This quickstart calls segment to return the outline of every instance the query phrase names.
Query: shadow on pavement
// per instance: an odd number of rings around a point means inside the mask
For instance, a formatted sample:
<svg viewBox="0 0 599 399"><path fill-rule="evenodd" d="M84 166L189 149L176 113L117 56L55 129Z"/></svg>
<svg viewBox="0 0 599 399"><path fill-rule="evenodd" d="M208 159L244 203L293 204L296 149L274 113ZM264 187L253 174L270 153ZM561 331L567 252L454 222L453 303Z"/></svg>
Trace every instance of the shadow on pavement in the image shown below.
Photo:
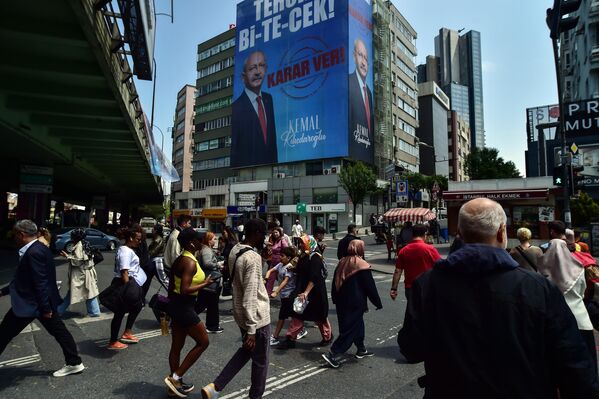
<svg viewBox="0 0 599 399"><path fill-rule="evenodd" d="M53 371L45 370L37 370L36 368L22 367L8 367L0 369L0 391L12 386L13 387L17 385L24 380L30 377L50 377ZM10 375L10 378L7 376Z"/></svg>
<svg viewBox="0 0 599 399"><path fill-rule="evenodd" d="M111 350L107 349L105 346L101 347L95 342L98 340L86 340L80 341L77 344L80 354L82 354L93 358L100 359L110 359L117 355L119 351ZM107 330L107 336L106 340L101 344L108 344L108 336L109 332Z"/></svg>
<svg viewBox="0 0 599 399"><path fill-rule="evenodd" d="M123 397L130 399L137 399L158 398L167 396L167 387L163 384L153 384L145 382L137 381L135 382L131 382L113 390L113 396ZM195 388L199 391L198 387ZM193 395L197 397L199 395Z"/></svg>

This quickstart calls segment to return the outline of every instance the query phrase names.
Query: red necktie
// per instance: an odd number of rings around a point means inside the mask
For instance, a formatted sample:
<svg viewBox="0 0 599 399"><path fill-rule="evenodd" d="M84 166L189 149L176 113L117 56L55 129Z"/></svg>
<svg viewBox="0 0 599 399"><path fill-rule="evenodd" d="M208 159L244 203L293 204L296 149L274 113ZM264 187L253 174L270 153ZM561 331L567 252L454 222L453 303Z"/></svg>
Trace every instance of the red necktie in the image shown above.
<svg viewBox="0 0 599 399"><path fill-rule="evenodd" d="M366 113L367 120L368 122L368 130L370 133L371 129L371 121L369 103L368 94L367 89L365 84L363 87L364 97L364 101Z"/></svg>
<svg viewBox="0 0 599 399"><path fill-rule="evenodd" d="M265 145L267 142L267 122L264 108L261 97L257 96L256 98L258 106L258 114L259 120L262 130L264 142Z"/></svg>

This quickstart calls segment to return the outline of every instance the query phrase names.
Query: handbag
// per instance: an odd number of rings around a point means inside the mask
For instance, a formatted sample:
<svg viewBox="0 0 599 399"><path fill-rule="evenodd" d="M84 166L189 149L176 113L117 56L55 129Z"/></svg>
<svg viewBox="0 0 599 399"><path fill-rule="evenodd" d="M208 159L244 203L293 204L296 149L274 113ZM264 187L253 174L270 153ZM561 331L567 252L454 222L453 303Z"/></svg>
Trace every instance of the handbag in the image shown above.
<svg viewBox="0 0 599 399"><path fill-rule="evenodd" d="M168 314L168 308L170 300L167 296L162 295L160 292L162 288L160 288L159 291L154 294L151 298L148 304L152 311L157 321L160 323L165 314Z"/></svg>
<svg viewBox="0 0 599 399"><path fill-rule="evenodd" d="M98 249L94 249L92 254L92 258L94 263L95 266L104 260L104 257L102 253Z"/></svg>
<svg viewBox="0 0 599 399"><path fill-rule="evenodd" d="M120 292L122 287L122 283L119 283L120 279L114 279L110 285L99 294L99 300L102 305L106 308L115 313L119 311L122 305L121 301Z"/></svg>
<svg viewBox="0 0 599 399"><path fill-rule="evenodd" d="M302 302L299 298L300 297L296 297L294 300L293 305L293 309L295 313L299 314L303 314L309 302L306 298L306 300Z"/></svg>
<svg viewBox="0 0 599 399"><path fill-rule="evenodd" d="M213 282L207 286L202 289L202 290L207 292L216 294L220 293L221 287L222 278L222 274L218 271L213 271L208 274L208 276L212 277Z"/></svg>

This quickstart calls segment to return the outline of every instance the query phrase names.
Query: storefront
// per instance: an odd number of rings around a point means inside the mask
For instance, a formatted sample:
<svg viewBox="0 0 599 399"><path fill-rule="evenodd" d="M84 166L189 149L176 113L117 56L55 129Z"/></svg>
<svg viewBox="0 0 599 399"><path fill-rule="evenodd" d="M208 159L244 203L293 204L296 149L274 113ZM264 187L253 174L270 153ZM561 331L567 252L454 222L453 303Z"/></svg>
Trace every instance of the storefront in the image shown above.
<svg viewBox="0 0 599 399"><path fill-rule="evenodd" d="M448 225L450 235L456 235L459 209L463 203L476 198L489 198L501 204L507 216L508 237L515 240L517 228L526 227L530 229L534 239L544 240L549 239L548 222L559 219L559 209L556 209L556 197L561 195L561 189L553 186L551 178L541 177L542 178L511 179L488 181L483 180L457 183L450 183L449 191L443 193L443 199L447 203ZM496 182L495 187L489 185L489 182ZM498 190L499 185L504 189Z"/></svg>
<svg viewBox="0 0 599 399"><path fill-rule="evenodd" d="M264 217L266 214L266 207L263 205L257 207L253 205L247 205L243 206L229 206L226 208L228 216L227 224L234 227L240 223L244 224L246 222L250 219L255 218L257 212L259 217L264 219Z"/></svg>
<svg viewBox="0 0 599 399"><path fill-rule="evenodd" d="M227 208L204 208L202 211L201 216L204 220L203 227L207 228L211 231L215 233L222 233L223 227L225 222L227 218Z"/></svg>
<svg viewBox="0 0 599 399"><path fill-rule="evenodd" d="M305 212L299 213L297 205L280 205L277 210L276 214L282 217L282 222L286 231L290 231L291 225L298 219L306 232L311 233L314 226L323 226L328 233L337 233L346 229L348 222L347 204L340 204L306 204L305 208Z"/></svg>

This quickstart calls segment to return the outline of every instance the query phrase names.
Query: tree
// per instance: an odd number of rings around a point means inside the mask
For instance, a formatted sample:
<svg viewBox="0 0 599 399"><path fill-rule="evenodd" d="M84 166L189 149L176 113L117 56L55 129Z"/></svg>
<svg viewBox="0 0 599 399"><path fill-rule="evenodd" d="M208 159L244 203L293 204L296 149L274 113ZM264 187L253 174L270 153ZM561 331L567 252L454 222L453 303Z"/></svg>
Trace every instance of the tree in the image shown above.
<svg viewBox="0 0 599 399"><path fill-rule="evenodd" d="M439 187L440 192L446 191L448 187L448 181L447 177L440 175L427 176L417 172L411 172L404 174L404 179L408 180L408 186L413 196L420 190L426 190L428 193L431 200L429 203L432 208L432 192L435 182L436 182Z"/></svg>
<svg viewBox="0 0 599 399"><path fill-rule="evenodd" d="M358 203L362 203L366 195L377 190L376 180L377 178L373 170L362 162L360 161L353 164L346 164L341 170L339 177L339 183L345 190L352 201L353 205L354 222L356 215L356 207Z"/></svg>
<svg viewBox="0 0 599 399"><path fill-rule="evenodd" d="M520 173L512 161L506 161L501 157L499 157L499 151L494 148L482 148L484 149L473 148L470 154L467 155L465 162L465 171L471 180L490 179L515 178L521 177Z"/></svg>
<svg viewBox="0 0 599 399"><path fill-rule="evenodd" d="M572 200L570 205L571 207L572 217L574 226L585 226L589 224L592 219L599 217L599 206L586 192L581 192L579 198L575 200Z"/></svg>

